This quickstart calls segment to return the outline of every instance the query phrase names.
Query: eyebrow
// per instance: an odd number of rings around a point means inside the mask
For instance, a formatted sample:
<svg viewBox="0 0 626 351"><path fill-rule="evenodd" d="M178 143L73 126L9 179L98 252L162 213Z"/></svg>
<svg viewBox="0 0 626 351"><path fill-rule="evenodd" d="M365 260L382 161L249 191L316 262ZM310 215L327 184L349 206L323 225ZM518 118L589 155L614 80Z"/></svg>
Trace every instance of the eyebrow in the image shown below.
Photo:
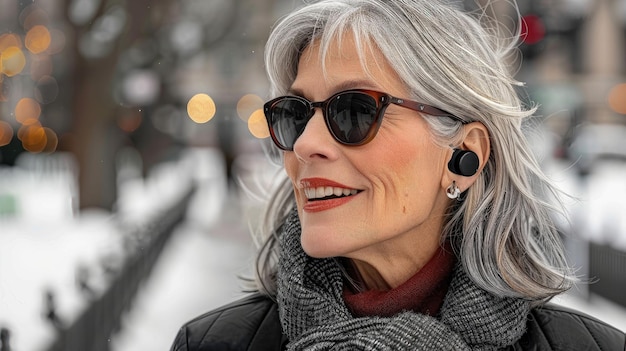
<svg viewBox="0 0 626 351"><path fill-rule="evenodd" d="M378 90L382 89L370 80L366 79L355 79L353 80L349 80L343 81L336 85L332 86L331 93L329 96L345 90L358 89ZM306 95L302 89L292 87L288 90L288 94L308 98L304 95Z"/></svg>

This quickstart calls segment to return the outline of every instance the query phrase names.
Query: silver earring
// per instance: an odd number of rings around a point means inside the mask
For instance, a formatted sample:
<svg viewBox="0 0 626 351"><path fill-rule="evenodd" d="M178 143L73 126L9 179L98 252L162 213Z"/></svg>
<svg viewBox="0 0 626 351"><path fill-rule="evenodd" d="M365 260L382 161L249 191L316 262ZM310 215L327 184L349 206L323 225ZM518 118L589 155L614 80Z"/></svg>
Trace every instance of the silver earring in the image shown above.
<svg viewBox="0 0 626 351"><path fill-rule="evenodd" d="M461 192L457 185L455 181L453 181L451 185L446 189L446 193L447 195L450 199L458 199Z"/></svg>

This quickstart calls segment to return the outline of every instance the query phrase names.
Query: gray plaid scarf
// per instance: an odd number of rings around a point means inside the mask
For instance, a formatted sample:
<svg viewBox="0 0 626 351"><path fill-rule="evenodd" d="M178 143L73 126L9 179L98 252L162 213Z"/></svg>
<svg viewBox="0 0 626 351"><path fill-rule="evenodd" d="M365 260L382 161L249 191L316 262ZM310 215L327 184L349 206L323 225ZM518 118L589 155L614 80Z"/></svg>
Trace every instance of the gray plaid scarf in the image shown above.
<svg viewBox="0 0 626 351"><path fill-rule="evenodd" d="M479 288L470 280L461 267L457 266L448 292L438 318L407 311L387 318L373 316L356 318L351 315L342 298L343 284L342 271L336 259L317 259L309 257L302 249L300 242L300 223L295 209L288 217L283 227L279 265L277 296L282 327L290 341L289 350L494 350L513 344L523 335L530 306L528 302L517 299L496 297Z"/></svg>

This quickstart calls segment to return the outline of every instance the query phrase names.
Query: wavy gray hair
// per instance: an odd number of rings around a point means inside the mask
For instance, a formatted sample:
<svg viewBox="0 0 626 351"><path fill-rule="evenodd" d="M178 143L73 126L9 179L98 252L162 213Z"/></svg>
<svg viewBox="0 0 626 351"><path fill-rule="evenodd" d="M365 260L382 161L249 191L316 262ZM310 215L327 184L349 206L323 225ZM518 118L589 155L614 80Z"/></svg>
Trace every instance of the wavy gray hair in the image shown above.
<svg viewBox="0 0 626 351"><path fill-rule="evenodd" d="M274 27L266 45L265 62L273 96L285 94L296 78L298 62L303 49L313 41L319 41L324 56L330 45L344 33L352 33L358 43L369 43L379 49L412 93L414 99L440 107L468 121L480 121L490 133L491 153L486 165L474 185L467 190L464 201L452 207L441 240L451 239L466 272L477 285L497 295L526 298L540 303L570 288L575 280L568 267L558 232L553 223L551 214L562 209L549 199L558 198L558 191L542 172L524 136L522 121L534 114L536 107L525 108L516 91L516 86L522 85L513 78L508 63L512 53L516 53L517 35L502 35L503 27L496 25L483 13L473 15L448 4L433 0L326 0L309 4L285 17ZM256 288L272 297L276 291L275 280L280 228L286 215L295 205L290 182L285 178L269 202L263 225L257 234L261 246L256 263ZM435 141L444 146L454 146L460 143L462 125L458 122L424 115ZM362 58L367 45L359 47ZM270 152L278 155L277 149Z"/></svg>

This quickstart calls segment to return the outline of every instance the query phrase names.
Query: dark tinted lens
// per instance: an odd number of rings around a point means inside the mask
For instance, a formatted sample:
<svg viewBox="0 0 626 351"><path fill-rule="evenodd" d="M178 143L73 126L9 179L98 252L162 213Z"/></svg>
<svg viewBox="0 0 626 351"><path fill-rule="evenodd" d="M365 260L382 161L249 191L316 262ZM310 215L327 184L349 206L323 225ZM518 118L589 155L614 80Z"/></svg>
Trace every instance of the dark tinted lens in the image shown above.
<svg viewBox="0 0 626 351"><path fill-rule="evenodd" d="M303 101L293 98L288 97L275 103L271 108L271 122L276 140L281 146L288 149L292 149L296 140L303 132L310 117L310 110L307 104Z"/></svg>
<svg viewBox="0 0 626 351"><path fill-rule="evenodd" d="M336 137L347 144L359 144L365 140L376 119L377 109L377 103L375 98L364 93L356 93L347 93L336 96L329 104L330 120L331 128Z"/></svg>

